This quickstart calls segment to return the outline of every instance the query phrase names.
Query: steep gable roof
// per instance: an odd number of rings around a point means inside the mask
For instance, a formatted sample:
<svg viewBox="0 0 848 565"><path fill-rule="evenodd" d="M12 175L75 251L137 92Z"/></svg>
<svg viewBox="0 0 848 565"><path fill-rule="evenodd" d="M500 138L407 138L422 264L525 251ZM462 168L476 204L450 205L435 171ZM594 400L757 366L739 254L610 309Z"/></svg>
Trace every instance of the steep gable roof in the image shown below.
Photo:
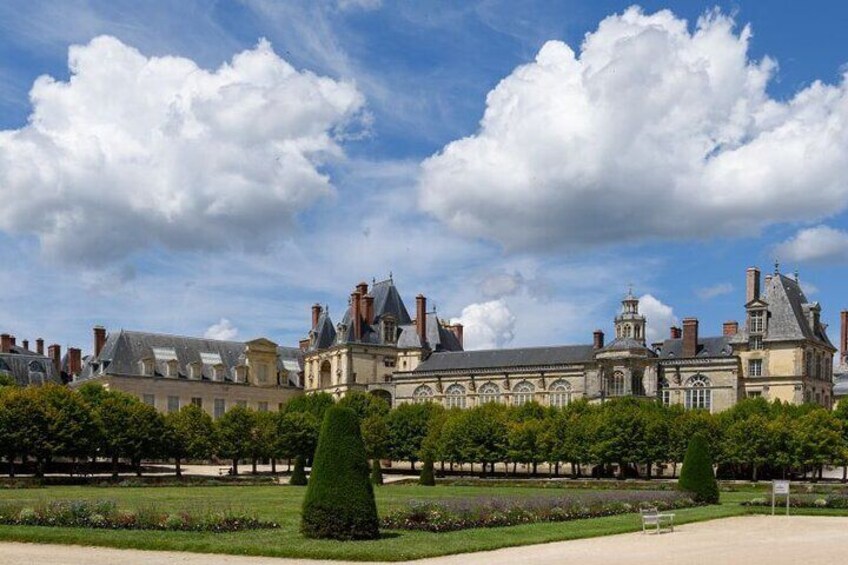
<svg viewBox="0 0 848 565"><path fill-rule="evenodd" d="M833 347L822 326L812 328L805 311L810 305L799 283L792 279L776 272L766 284L763 298L768 305L769 316L766 341L811 339Z"/></svg>

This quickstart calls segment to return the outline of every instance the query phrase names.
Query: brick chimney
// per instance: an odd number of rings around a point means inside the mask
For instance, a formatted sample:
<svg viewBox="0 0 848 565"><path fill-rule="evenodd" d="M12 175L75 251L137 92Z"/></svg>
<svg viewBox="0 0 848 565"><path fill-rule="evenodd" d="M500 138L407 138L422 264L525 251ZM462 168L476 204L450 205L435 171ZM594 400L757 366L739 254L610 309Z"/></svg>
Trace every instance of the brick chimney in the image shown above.
<svg viewBox="0 0 848 565"><path fill-rule="evenodd" d="M71 376L74 377L79 375L81 371L82 367L82 363L81 350L77 348L68 348L68 371Z"/></svg>
<svg viewBox="0 0 848 565"><path fill-rule="evenodd" d="M11 336L5 333L0 336L0 353L8 353L11 349L11 343L12 345Z"/></svg>
<svg viewBox="0 0 848 565"><path fill-rule="evenodd" d="M57 344L53 344L48 347L48 357L52 359L55 368L56 374L61 374L61 346Z"/></svg>
<svg viewBox="0 0 848 565"><path fill-rule="evenodd" d="M427 332L426 309L426 297L422 294L418 294L416 297L416 325L418 337L422 347L427 345Z"/></svg>
<svg viewBox="0 0 848 565"><path fill-rule="evenodd" d="M760 270L756 267L749 267L746 272L746 304L752 301L759 299L760 295Z"/></svg>
<svg viewBox="0 0 848 565"><path fill-rule="evenodd" d="M44 341L42 338L38 338L37 340L36 338L36 352L40 355L44 355Z"/></svg>
<svg viewBox="0 0 848 565"><path fill-rule="evenodd" d="M353 337L354 341L360 341L362 334L361 329L362 331L361 300L360 292L356 291L351 294L351 321Z"/></svg>
<svg viewBox="0 0 848 565"><path fill-rule="evenodd" d="M11 337L10 335L11 345L13 347L17 346L16 345L16 338L13 334Z"/></svg>
<svg viewBox="0 0 848 565"><path fill-rule="evenodd" d="M362 296L363 304L363 316L365 323L369 325L373 324L374 320L374 297L369 293Z"/></svg>
<svg viewBox="0 0 848 565"><path fill-rule="evenodd" d="M22 347L27 350L29 350L29 341L25 339L23 340L22 341Z"/></svg>
<svg viewBox="0 0 848 565"><path fill-rule="evenodd" d="M698 327L699 323L697 318L685 318L683 321L683 340L682 357L687 358L696 357L698 348Z"/></svg>
<svg viewBox="0 0 848 565"><path fill-rule="evenodd" d="M460 346L464 348L463 338L463 334L464 328L463 324L457 322L453 324L450 328L453 333L458 341Z"/></svg>
<svg viewBox="0 0 848 565"><path fill-rule="evenodd" d="M675 326L671 326L670 329L670 338L673 339L680 339L682 336L682 331L680 327Z"/></svg>
<svg viewBox="0 0 848 565"><path fill-rule="evenodd" d="M94 344L93 354L96 359L100 354L106 342L106 331L104 327L98 325L93 328Z"/></svg>
<svg viewBox="0 0 848 565"><path fill-rule="evenodd" d="M848 310L843 310L840 314L840 356L842 364L848 364Z"/></svg>
<svg viewBox="0 0 848 565"><path fill-rule="evenodd" d="M735 336L738 332L739 325L737 321L726 321L723 325L723 335L728 337Z"/></svg>
<svg viewBox="0 0 848 565"><path fill-rule="evenodd" d="M322 308L320 304L316 303L311 306L312 319L312 323L311 327L314 328L316 327L320 316L322 312Z"/></svg>
<svg viewBox="0 0 848 565"><path fill-rule="evenodd" d="M597 350L602 349L604 346L605 336L603 330L598 329L593 332L593 348Z"/></svg>

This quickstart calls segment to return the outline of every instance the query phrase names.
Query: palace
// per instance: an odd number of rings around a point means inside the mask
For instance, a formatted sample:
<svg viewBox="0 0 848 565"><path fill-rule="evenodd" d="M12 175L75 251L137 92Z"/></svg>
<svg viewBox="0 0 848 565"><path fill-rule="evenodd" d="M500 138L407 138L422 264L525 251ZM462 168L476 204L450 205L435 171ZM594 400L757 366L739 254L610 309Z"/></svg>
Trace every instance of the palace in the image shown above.
<svg viewBox="0 0 848 565"><path fill-rule="evenodd" d="M356 286L340 324L334 326L327 311L319 305L313 306L311 331L302 344L305 392L325 391L339 397L354 389L381 395L393 403L418 402L439 402L448 407L464 408L491 402L519 405L532 400L548 406L562 406L580 397L594 403L621 396L657 398L664 403L719 412L743 398L760 396L794 403L813 402L827 407L833 404L833 357L836 351L820 319L821 305L807 301L798 281L776 271L762 277L759 268L749 268L746 273L745 322L725 321L720 335L702 336L697 318L684 318L682 328L670 327L669 338L657 343L646 343L646 320L639 310L639 300L628 292L614 321L615 337L607 344L603 330L593 331L591 344L476 351L462 350L463 327L458 324L448 324L426 309L426 297L417 295L415 319L410 316L392 280ZM843 327L841 348L848 351L848 338Z"/></svg>

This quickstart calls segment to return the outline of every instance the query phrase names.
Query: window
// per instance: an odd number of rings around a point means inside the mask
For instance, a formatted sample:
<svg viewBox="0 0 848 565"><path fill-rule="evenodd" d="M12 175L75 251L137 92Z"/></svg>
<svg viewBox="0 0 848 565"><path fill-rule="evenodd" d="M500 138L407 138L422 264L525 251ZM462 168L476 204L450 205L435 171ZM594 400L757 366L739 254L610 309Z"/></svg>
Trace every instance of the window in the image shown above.
<svg viewBox="0 0 848 565"><path fill-rule="evenodd" d="M178 365L178 361L175 359L167 362L166 365L166 376L169 377L174 378L178 377L179 369Z"/></svg>
<svg viewBox="0 0 848 565"><path fill-rule="evenodd" d="M225 399L217 398L215 400L214 398L213 416L217 419L223 416L226 410L226 406Z"/></svg>
<svg viewBox="0 0 848 565"><path fill-rule="evenodd" d="M710 410L711 406L711 391L709 388L710 384L708 379L702 375L696 375L687 381L687 387L685 397L685 405L686 409L699 409Z"/></svg>
<svg viewBox="0 0 848 565"><path fill-rule="evenodd" d="M558 408L562 408L568 405L571 401L571 384L563 380L558 380L551 384L549 388L550 395L549 400L550 405Z"/></svg>
<svg viewBox="0 0 848 565"><path fill-rule="evenodd" d="M180 408L180 400L178 396L168 396L167 403L167 409L168 413L178 412Z"/></svg>
<svg viewBox="0 0 848 565"><path fill-rule="evenodd" d="M143 394L142 400L144 404L146 404L150 406L155 406L155 396L152 394Z"/></svg>
<svg viewBox="0 0 848 565"><path fill-rule="evenodd" d="M268 402L263 401L259 401L261 402L258 402L258 411L261 412L268 412Z"/></svg>
<svg viewBox="0 0 848 565"><path fill-rule="evenodd" d="M414 390L413 395L415 402L419 404L429 402L433 400L434 392L432 388L426 385L420 385Z"/></svg>
<svg viewBox="0 0 848 565"><path fill-rule="evenodd" d="M645 393L642 374L640 371L633 371L631 375L631 394L635 395L644 396Z"/></svg>
<svg viewBox="0 0 848 565"><path fill-rule="evenodd" d="M513 404L519 406L533 401L535 387L530 383L525 381L516 385L513 390Z"/></svg>
<svg viewBox="0 0 848 565"><path fill-rule="evenodd" d="M456 408L465 408L466 404L466 389L461 385L457 384L453 384L446 389L445 394L445 404L447 409Z"/></svg>
<svg viewBox="0 0 848 565"><path fill-rule="evenodd" d="M607 378L607 393L609 397L624 396L624 375L621 371L617 371Z"/></svg>
<svg viewBox="0 0 848 565"><path fill-rule="evenodd" d="M500 389L498 385L491 382L487 382L478 388L479 400L480 404L484 404L492 402L496 403L500 401Z"/></svg>
<svg viewBox="0 0 848 565"><path fill-rule="evenodd" d="M188 366L189 374L189 379L197 380L201 379L202 375L202 364L194 362Z"/></svg>
<svg viewBox="0 0 848 565"><path fill-rule="evenodd" d="M203 406L202 398L200 397L192 397L191 400L191 404L200 408L204 407Z"/></svg>
<svg viewBox="0 0 848 565"><path fill-rule="evenodd" d="M762 396L762 391L760 390L749 390L751 391L747 391L747 397L750 398L758 398Z"/></svg>
<svg viewBox="0 0 848 565"><path fill-rule="evenodd" d="M659 399L662 405L666 406L670 406L670 393L669 384L666 378L662 377L659 381L658 386L658 393Z"/></svg>
<svg viewBox="0 0 848 565"><path fill-rule="evenodd" d="M247 408L247 402L244 400L238 400L240 401L236 401L236 406L243 408Z"/></svg>
<svg viewBox="0 0 848 565"><path fill-rule="evenodd" d="M765 329L765 310L756 310L750 312L749 323L749 331L753 333L762 333Z"/></svg>
<svg viewBox="0 0 848 565"><path fill-rule="evenodd" d="M268 368L267 364L263 363L258 365L257 370L257 379L260 384L266 384L268 381Z"/></svg>
<svg viewBox="0 0 848 565"><path fill-rule="evenodd" d="M763 363L762 359L750 359L749 362L749 366L748 377L758 377L762 376L762 371Z"/></svg>
<svg viewBox="0 0 848 565"><path fill-rule="evenodd" d="M763 350L763 345L762 336L751 336L749 343L749 350Z"/></svg>
<svg viewBox="0 0 848 565"><path fill-rule="evenodd" d="M383 339L383 343L395 343L397 331L395 322L394 318L389 318L382 319Z"/></svg>
<svg viewBox="0 0 848 565"><path fill-rule="evenodd" d="M141 371L142 375L147 376L154 376L154 361L151 359L145 359L141 361Z"/></svg>

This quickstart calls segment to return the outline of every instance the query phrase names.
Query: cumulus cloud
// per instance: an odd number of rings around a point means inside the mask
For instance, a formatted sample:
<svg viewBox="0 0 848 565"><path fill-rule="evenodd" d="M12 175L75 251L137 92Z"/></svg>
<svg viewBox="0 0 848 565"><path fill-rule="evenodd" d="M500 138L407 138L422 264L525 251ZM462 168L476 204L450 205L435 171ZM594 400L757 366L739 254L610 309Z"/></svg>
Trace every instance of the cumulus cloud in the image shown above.
<svg viewBox="0 0 848 565"><path fill-rule="evenodd" d="M464 346L466 350L499 348L511 342L513 338L516 319L504 299L499 299L482 303L475 303L463 308L461 315L458 319L453 319L452 323L461 322L464 327Z"/></svg>
<svg viewBox="0 0 848 565"><path fill-rule="evenodd" d="M784 102L769 97L766 89L777 65L772 59L752 60L748 53L751 28L737 29L732 18L714 10L703 15L692 29L668 10L647 14L636 6L602 21L596 31L587 35L578 53L561 41L547 41L531 63L518 67L489 93L478 132L453 142L423 163L419 184L420 206L462 234L496 240L507 248L571 248L656 238L684 238L755 233L766 224L826 216L845 209L848 199L848 87L844 78L837 86L814 82Z"/></svg>
<svg viewBox="0 0 848 565"><path fill-rule="evenodd" d="M208 339L223 340L234 340L238 334L238 328L234 327L230 320L222 317L219 322L208 327L203 336Z"/></svg>
<svg viewBox="0 0 848 565"><path fill-rule="evenodd" d="M37 235L45 252L68 261L105 262L150 245L176 249L203 249L252 245L291 227L296 214L320 198L334 194L330 179L320 168L327 159L343 156L340 140L363 114L364 99L354 85L297 70L277 55L265 40L212 71L200 68L191 60L178 57L148 57L113 37L102 36L69 49L70 80L64 82L44 75L35 81L30 94L32 112L25 127L0 132L0 231Z"/></svg>
<svg viewBox="0 0 848 565"><path fill-rule="evenodd" d="M665 339L668 335L670 326L679 326L680 322L677 316L675 315L671 306L665 304L655 297L650 294L646 294L640 297L640 311L646 318L646 339L648 344Z"/></svg>
<svg viewBox="0 0 848 565"><path fill-rule="evenodd" d="M800 230L794 236L775 247L774 254L782 260L813 263L836 262L848 262L848 232L832 228L825 225L820 225L815 227Z"/></svg>
<svg viewBox="0 0 848 565"><path fill-rule="evenodd" d="M735 289L731 283L724 282L726 283L718 283L711 286L696 289L695 293L701 300L708 300L723 295L730 294Z"/></svg>

